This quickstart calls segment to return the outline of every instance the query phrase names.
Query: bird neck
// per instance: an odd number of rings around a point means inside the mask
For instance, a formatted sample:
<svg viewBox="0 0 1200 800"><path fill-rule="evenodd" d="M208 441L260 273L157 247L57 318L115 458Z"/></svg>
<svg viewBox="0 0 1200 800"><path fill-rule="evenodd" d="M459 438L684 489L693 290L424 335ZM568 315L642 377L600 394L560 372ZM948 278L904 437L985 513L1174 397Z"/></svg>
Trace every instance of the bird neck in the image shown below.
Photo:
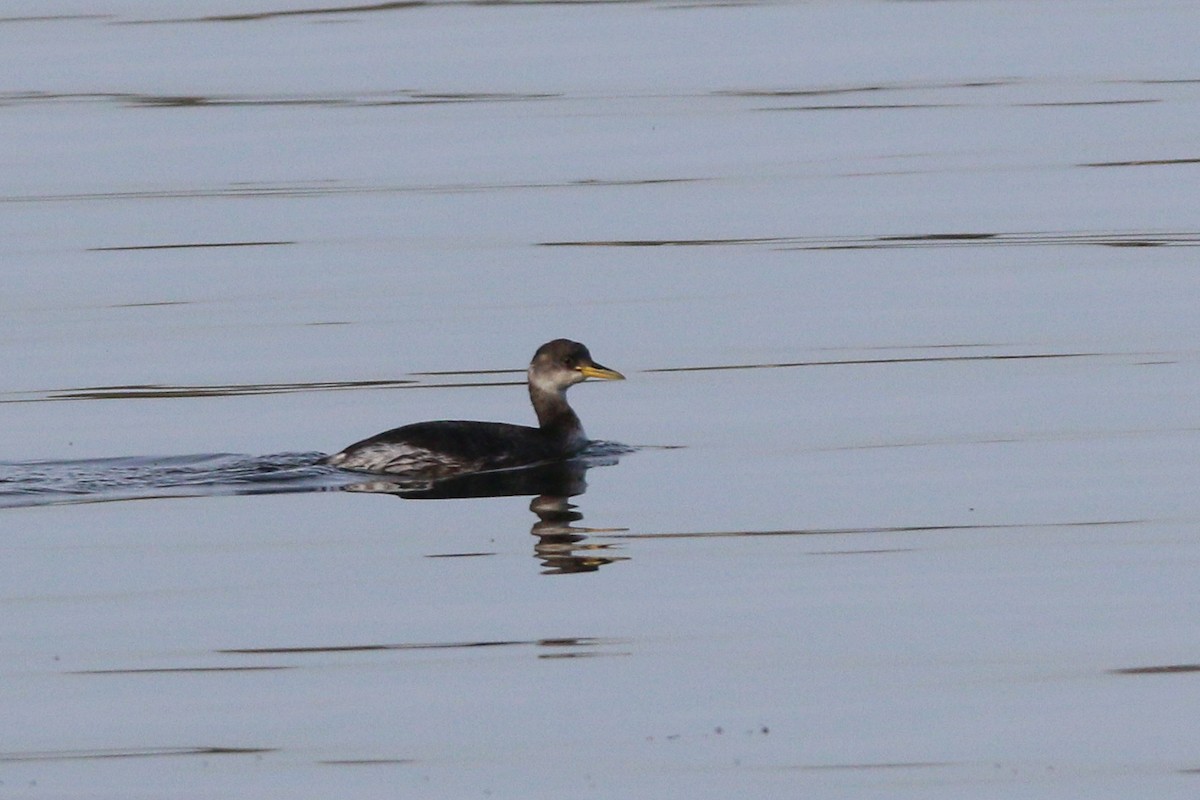
<svg viewBox="0 0 1200 800"><path fill-rule="evenodd" d="M574 443L581 443L586 441L580 420L567 402L564 391L556 391L537 386L531 383L529 387L530 397L538 419L541 430Z"/></svg>

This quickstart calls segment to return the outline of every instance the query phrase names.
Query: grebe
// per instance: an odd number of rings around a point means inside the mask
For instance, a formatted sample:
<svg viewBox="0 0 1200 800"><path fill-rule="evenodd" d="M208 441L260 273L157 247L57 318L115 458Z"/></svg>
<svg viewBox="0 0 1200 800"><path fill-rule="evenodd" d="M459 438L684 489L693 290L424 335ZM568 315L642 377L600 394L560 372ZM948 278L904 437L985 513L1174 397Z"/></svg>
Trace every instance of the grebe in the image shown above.
<svg viewBox="0 0 1200 800"><path fill-rule="evenodd" d="M558 339L540 346L527 370L529 395L540 424L537 428L504 423L453 420L415 423L381 433L351 445L340 452L322 459L322 463L348 470L403 475L415 478L434 479L475 472L510 468L569 458L583 450L589 444L579 419L564 397L568 388L589 378L623 381L624 375L594 362L584 344L564 339Z"/></svg>

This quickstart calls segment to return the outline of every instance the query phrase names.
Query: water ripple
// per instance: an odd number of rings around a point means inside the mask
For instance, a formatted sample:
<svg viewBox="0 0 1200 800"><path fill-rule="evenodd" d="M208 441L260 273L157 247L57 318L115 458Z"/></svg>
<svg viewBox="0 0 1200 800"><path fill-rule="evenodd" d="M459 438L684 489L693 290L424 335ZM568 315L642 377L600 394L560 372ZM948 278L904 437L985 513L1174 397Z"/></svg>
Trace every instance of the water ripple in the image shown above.
<svg viewBox="0 0 1200 800"><path fill-rule="evenodd" d="M765 246L781 250L855 250L947 247L1042 246L1095 246L1120 247L1200 246L1200 231L1033 231L1028 232L937 232L883 235L736 237L541 241L537 245L549 247L627 247ZM1169 162L1127 162L1122 164L1091 164L1082 166L1115 166ZM1181 160L1170 163L1191 163Z"/></svg>
<svg viewBox="0 0 1200 800"><path fill-rule="evenodd" d="M639 449L618 443L596 440L574 459L562 462L546 462L521 468L468 474L440 480L406 480L404 476L349 472L319 463L325 454L317 452L284 453L262 456L219 453L153 457L125 457L56 461L0 462L0 508L110 502L134 500L233 495L249 495L343 491L392 494L412 499L427 499L545 494L553 488L568 494L582 492L582 487L571 491L561 486L571 475L580 480L588 468L615 465L621 456Z"/></svg>
<svg viewBox="0 0 1200 800"><path fill-rule="evenodd" d="M239 494L265 494L322 491L336 489L356 479L351 475L316 463L322 454L311 452L278 454L258 457L223 453L157 457L130 457L59 461L0 462L0 508L117 501L123 500Z"/></svg>

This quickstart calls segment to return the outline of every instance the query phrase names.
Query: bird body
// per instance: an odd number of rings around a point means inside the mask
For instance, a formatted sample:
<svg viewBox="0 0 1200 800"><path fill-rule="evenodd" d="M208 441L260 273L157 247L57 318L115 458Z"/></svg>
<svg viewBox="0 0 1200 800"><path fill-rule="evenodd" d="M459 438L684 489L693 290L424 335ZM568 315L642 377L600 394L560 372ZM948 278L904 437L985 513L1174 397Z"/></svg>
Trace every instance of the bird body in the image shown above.
<svg viewBox="0 0 1200 800"><path fill-rule="evenodd" d="M465 473L507 468L549 460L566 454L565 450L539 428L503 423L456 420L446 420L411 424L387 431L351 445L342 452L328 458L326 463L346 469L385 473L410 473L433 478ZM578 448L570 448L574 453L587 444L585 439Z"/></svg>
<svg viewBox="0 0 1200 800"><path fill-rule="evenodd" d="M326 464L348 470L401 475L415 478L436 479L469 473L512 468L573 457L584 449L588 441L578 417L566 401L565 392L569 387L590 377L613 380L624 379L622 375L593 361L586 347L576 342L560 339L544 344L536 353L528 369L529 394L540 424L537 428L506 423L451 420L416 423L389 430L358 442L325 459Z"/></svg>

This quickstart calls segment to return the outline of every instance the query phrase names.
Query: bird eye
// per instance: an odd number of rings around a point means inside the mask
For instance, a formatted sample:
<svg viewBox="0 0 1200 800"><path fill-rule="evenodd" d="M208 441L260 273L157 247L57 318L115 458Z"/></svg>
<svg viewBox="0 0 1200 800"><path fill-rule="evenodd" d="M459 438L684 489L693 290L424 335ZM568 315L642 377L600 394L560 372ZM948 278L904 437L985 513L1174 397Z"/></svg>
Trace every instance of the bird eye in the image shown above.
<svg viewBox="0 0 1200 800"><path fill-rule="evenodd" d="M569 368L573 368L575 363L575 359L571 356L565 356L562 360L563 365Z"/></svg>

